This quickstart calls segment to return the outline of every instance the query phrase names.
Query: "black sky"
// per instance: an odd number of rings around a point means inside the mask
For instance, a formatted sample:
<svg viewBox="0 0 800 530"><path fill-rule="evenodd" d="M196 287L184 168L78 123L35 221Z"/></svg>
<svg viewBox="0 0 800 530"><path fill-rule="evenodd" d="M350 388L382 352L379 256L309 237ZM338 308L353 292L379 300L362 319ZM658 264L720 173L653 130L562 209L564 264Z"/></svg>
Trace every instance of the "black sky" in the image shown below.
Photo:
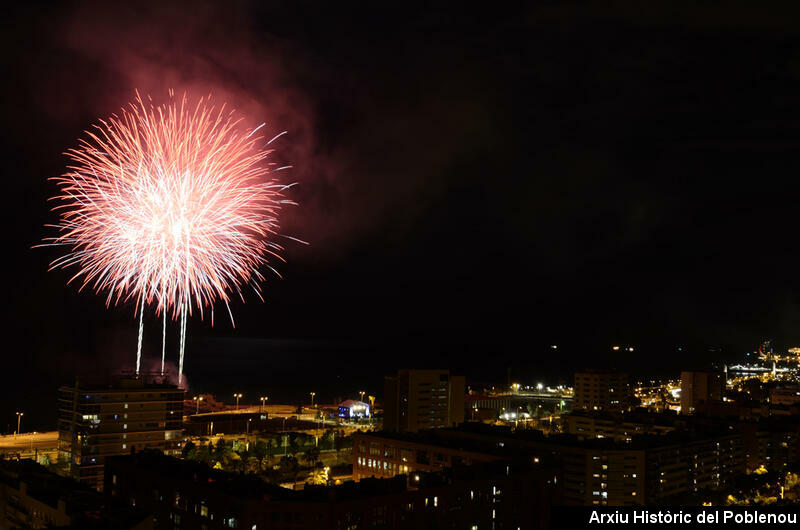
<svg viewBox="0 0 800 530"><path fill-rule="evenodd" d="M572 369L605 362L666 372L721 356L739 357L766 337L782 348L800 344L800 307L797 246L800 125L800 29L791 14L774 7L759 13L736 3L701 9L662 3L617 2L602 7L564 6L562 2L489 4L479 11L439 4L386 6L364 2L228 2L114 7L99 3L65 4L58 8L22 7L5 20L2 51L9 71L3 81L6 263L3 418L39 395L47 412L57 383L66 382L87 364L104 371L133 361L135 330L132 306L106 310L100 297L65 286L67 272L45 272L56 251L29 248L48 233L43 225L55 220L45 200L56 191L45 179L64 170L64 152L93 121L122 107L137 89L157 95L167 89L214 92L278 130L290 130L278 154L293 163L299 207L285 213L284 231L311 244L288 246L282 280L269 280L266 304L253 300L233 307L238 326L191 322L186 372L198 382L212 379L216 357L231 380L259 371L324 379L332 367L378 389L382 374L403 365L448 365L475 378L502 379L509 364L520 374L568 377ZM636 356L611 358L611 343L635 344ZM161 349L154 331L148 343L153 356ZM286 344L310 344L288 355ZM562 346L555 359L549 344Z"/></svg>

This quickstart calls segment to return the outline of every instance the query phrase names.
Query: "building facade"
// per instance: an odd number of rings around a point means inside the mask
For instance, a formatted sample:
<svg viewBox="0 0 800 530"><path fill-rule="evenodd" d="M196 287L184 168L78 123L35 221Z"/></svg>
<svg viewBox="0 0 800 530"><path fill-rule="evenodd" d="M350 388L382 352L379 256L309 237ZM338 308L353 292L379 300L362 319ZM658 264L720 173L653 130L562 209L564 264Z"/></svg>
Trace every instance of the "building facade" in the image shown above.
<svg viewBox="0 0 800 530"><path fill-rule="evenodd" d="M600 412L576 411L566 416L565 423L565 431L576 436L580 439L607 438L619 441L631 442L634 436L645 434L665 434L676 429L674 422L646 421L652 418L659 418L653 414L636 415L632 414L619 414Z"/></svg>
<svg viewBox="0 0 800 530"><path fill-rule="evenodd" d="M632 393L627 374L613 371L601 370L587 370L587 371L575 373L574 388L574 398L573 409L578 410L613 411L617 412L627 410L631 407Z"/></svg>
<svg viewBox="0 0 800 530"><path fill-rule="evenodd" d="M354 400L346 400L346 401L339 403L337 407L337 416L344 419L363 418L370 417L371 413L369 404Z"/></svg>
<svg viewBox="0 0 800 530"><path fill-rule="evenodd" d="M395 432L416 432L421 430L454 426L464 422L465 377L451 375L448 370L400 370L396 376L386 377L385 382L384 407L384 430Z"/></svg>
<svg viewBox="0 0 800 530"><path fill-rule="evenodd" d="M710 371L683 371L681 374L681 413L686 414L693 414L698 405L702 403L707 404L722 402L725 386L725 377L723 373Z"/></svg>
<svg viewBox="0 0 800 530"><path fill-rule="evenodd" d="M546 481L539 471L523 464L500 462L383 479L366 479L337 486L306 486L303 490L295 491L266 483L258 477L216 471L201 463L178 460L150 450L129 456L110 458L106 470L106 491L110 497L154 514L156 529L226 530L231 528L253 530L284 529L301 530L333 530L379 528L417 529L422 528L548 528L550 499Z"/></svg>
<svg viewBox="0 0 800 530"><path fill-rule="evenodd" d="M728 488L736 477L745 473L745 455L742 436L725 429L710 429L706 432L677 431L658 435L636 435L625 441L610 439L580 439L576 436L567 434L547 436L538 431L517 430L477 424L466 424L460 428L435 431L438 439L428 443L428 452L444 452L445 448L463 452L465 447L476 447L476 443L512 454L522 453L551 467L558 478L559 498L564 505L609 506L680 503L683 498L709 491ZM364 449L355 448L354 457ZM478 451L487 455L492 452Z"/></svg>
<svg viewBox="0 0 800 530"><path fill-rule="evenodd" d="M15 461L0 460L0 528L44 529L49 528L127 528L133 530L148 530L153 528L153 518L148 514L125 503L113 502L96 491L67 477L58 476L31 460L24 459Z"/></svg>
<svg viewBox="0 0 800 530"><path fill-rule="evenodd" d="M367 478L386 478L418 472L430 472L461 465L471 465L475 463L500 460L504 457L488 447L482 448L474 444L468 449L462 444L458 446L448 446L436 437L412 436L404 436L399 434L367 433L356 432L353 436L353 479L357 481Z"/></svg>
<svg viewBox="0 0 800 530"><path fill-rule="evenodd" d="M180 454L182 442L182 419L184 391L174 385L163 383L147 383L139 379L121 379L110 385L88 385L77 382L72 386L64 386L59 389L58 405L59 461L66 474L99 490L103 488L103 466L107 457L126 454L149 448L162 450L167 454Z"/></svg>

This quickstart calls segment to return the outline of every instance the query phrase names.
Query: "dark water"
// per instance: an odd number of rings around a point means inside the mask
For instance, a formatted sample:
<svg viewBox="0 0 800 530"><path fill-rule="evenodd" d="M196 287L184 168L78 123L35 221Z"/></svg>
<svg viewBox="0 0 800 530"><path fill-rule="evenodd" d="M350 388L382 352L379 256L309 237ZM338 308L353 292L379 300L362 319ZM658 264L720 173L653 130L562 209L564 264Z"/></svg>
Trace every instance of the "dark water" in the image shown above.
<svg viewBox="0 0 800 530"><path fill-rule="evenodd" d="M555 351L549 344L520 344L516 347L498 347L491 344L436 344L408 337L383 341L267 339L232 336L190 336L186 348L185 371L188 394L213 393L221 400L233 402L233 393L243 393L242 404L258 404L260 396L268 396L271 403L308 403L313 391L317 403L332 403L358 397L361 390L382 400L384 377L402 368L445 368L467 377L467 383L474 386L503 384L510 378L523 384L572 385L574 371L588 368L615 368L630 373L635 378L678 377L680 370L703 365L692 352L674 352L669 348L641 347L632 353L603 351L589 355L589 349L580 345L561 344ZM120 358L83 356L75 358L58 370L41 370L37 384L2 397L0 431L9 432L15 428L15 410L25 410L23 430L49 430L55 427L57 387L72 383L76 374L107 378L120 371L120 367L131 370L134 360L129 347ZM146 344L142 370L160 369L160 344ZM722 356L722 352L710 353L704 350L699 357ZM176 372L175 364L168 364L168 371ZM168 359L176 357L169 351ZM742 356L728 356L738 360Z"/></svg>

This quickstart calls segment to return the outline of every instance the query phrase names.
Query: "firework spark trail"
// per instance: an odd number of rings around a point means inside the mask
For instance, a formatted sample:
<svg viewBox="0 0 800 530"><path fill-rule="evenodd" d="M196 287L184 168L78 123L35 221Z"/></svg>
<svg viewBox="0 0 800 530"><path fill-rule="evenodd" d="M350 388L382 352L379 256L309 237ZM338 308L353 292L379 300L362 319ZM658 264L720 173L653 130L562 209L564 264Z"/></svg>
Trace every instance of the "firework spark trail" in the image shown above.
<svg viewBox="0 0 800 530"><path fill-rule="evenodd" d="M164 375L165 367L166 340L167 316L166 310L163 314L162 337L162 349L161 366L161 370L160 372L162 376Z"/></svg>
<svg viewBox="0 0 800 530"><path fill-rule="evenodd" d="M257 133L262 126L248 131L225 105L215 109L205 97L192 107L185 97L160 106L145 102L138 93L133 103L87 131L77 148L66 151L70 161L67 174L53 179L60 189L58 236L45 239L45 245L65 245L71 250L51 263L51 269L76 266L78 271L69 279L106 296L106 306L141 300L139 338L136 367L139 372L144 308L150 306L165 319L162 331L162 371L164 363L167 315L181 323L179 382L182 377L186 322L194 309L203 317L205 311L221 300L231 314L229 304L234 295L244 300L243 289L251 287L262 300L260 284L264 279L258 268L265 266L274 271L268 259L280 259L281 246L275 242L280 206L294 203L282 198L287 187L268 177L271 172L284 169L267 160L272 151L265 142Z"/></svg>
<svg viewBox="0 0 800 530"><path fill-rule="evenodd" d="M184 360L185 344L186 330L186 325L187 313L185 305L181 311L181 322L179 352L179 379L178 384L180 385L182 381L183 368Z"/></svg>
<svg viewBox="0 0 800 530"><path fill-rule="evenodd" d="M139 320L138 339L137 346L136 369L136 374L138 375L140 371L141 359L141 355L143 335L143 327L144 305L144 297L142 297L142 302L139 308Z"/></svg>

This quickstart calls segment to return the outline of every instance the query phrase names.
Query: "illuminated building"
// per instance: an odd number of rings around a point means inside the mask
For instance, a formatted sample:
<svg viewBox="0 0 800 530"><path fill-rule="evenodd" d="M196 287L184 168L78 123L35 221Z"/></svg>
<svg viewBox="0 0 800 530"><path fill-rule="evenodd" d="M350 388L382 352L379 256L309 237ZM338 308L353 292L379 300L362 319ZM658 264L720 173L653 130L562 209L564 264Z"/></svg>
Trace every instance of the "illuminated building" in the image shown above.
<svg viewBox="0 0 800 530"><path fill-rule="evenodd" d="M742 436L732 433L725 427L712 427L694 432L672 432L657 436L635 436L629 441L617 441L610 439L579 440L575 435L564 434L547 436L538 431L524 430L513 431L506 428L469 423L458 429L443 430L440 435L450 446L458 446L466 441L490 443L509 451L523 452L535 459L550 462L558 479L561 502L567 505L582 505L617 506L668 503L677 498L707 490L717 490L729 487L735 478L746 470Z"/></svg>
<svg viewBox="0 0 800 530"><path fill-rule="evenodd" d="M770 402L774 405L795 405L800 404L800 387L792 385L794 386L781 387L770 389Z"/></svg>
<svg viewBox="0 0 800 530"><path fill-rule="evenodd" d="M674 431L677 427L664 416L657 414L619 414L589 411L575 411L566 416L566 432L575 435L580 439L606 438L621 441L630 441L633 436L645 434L663 434Z"/></svg>
<svg viewBox="0 0 800 530"><path fill-rule="evenodd" d="M181 448L184 391L174 385L163 383L147 383L139 379L122 379L111 385L88 385L77 382L72 386L64 386L59 389L58 406L59 460L65 464L65 473L80 481L101 490L103 485L103 467L107 456L124 455L148 448L159 449L168 454L180 454Z"/></svg>
<svg viewBox="0 0 800 530"><path fill-rule="evenodd" d="M465 408L466 417L472 420L497 419L501 414L503 410L511 410L511 398L507 395L494 396L481 394L467 394L465 397Z"/></svg>
<svg viewBox="0 0 800 530"><path fill-rule="evenodd" d="M338 405L337 409L337 413L340 418L350 419L355 418L362 418L369 417L370 413L369 405L363 402L352 400L346 400Z"/></svg>
<svg viewBox="0 0 800 530"><path fill-rule="evenodd" d="M453 376L446 370L423 370L406 369L398 371L397 376L387 377L385 381L384 414L384 431L413 432L425 429L447 427L458 425L464 421L465 380L463 376Z"/></svg>
<svg viewBox="0 0 800 530"><path fill-rule="evenodd" d="M490 445L477 443L461 444L457 447L449 446L446 439L433 434L419 433L396 433L378 432L366 433L356 432L353 438L353 479L357 481L369 477L386 478L416 472L429 472L460 465L471 465L478 462L487 462L502 459L503 455Z"/></svg>
<svg viewBox="0 0 800 530"><path fill-rule="evenodd" d="M723 394L725 386L725 378L723 373L712 371L683 371L681 374L681 413L686 414L692 414L700 403L716 403L723 401Z"/></svg>
<svg viewBox="0 0 800 530"><path fill-rule="evenodd" d="M577 410L620 411L629 409L631 405L632 394L627 374L608 370L588 370L575 374L574 393L574 403L573 408Z"/></svg>
<svg viewBox="0 0 800 530"><path fill-rule="evenodd" d="M747 461L747 468L751 471L763 467L770 471L782 472L786 470L788 466L794 466L800 459L800 417L794 415L786 417L761 418L757 421L742 422L737 425L737 430L742 434L745 446Z"/></svg>

